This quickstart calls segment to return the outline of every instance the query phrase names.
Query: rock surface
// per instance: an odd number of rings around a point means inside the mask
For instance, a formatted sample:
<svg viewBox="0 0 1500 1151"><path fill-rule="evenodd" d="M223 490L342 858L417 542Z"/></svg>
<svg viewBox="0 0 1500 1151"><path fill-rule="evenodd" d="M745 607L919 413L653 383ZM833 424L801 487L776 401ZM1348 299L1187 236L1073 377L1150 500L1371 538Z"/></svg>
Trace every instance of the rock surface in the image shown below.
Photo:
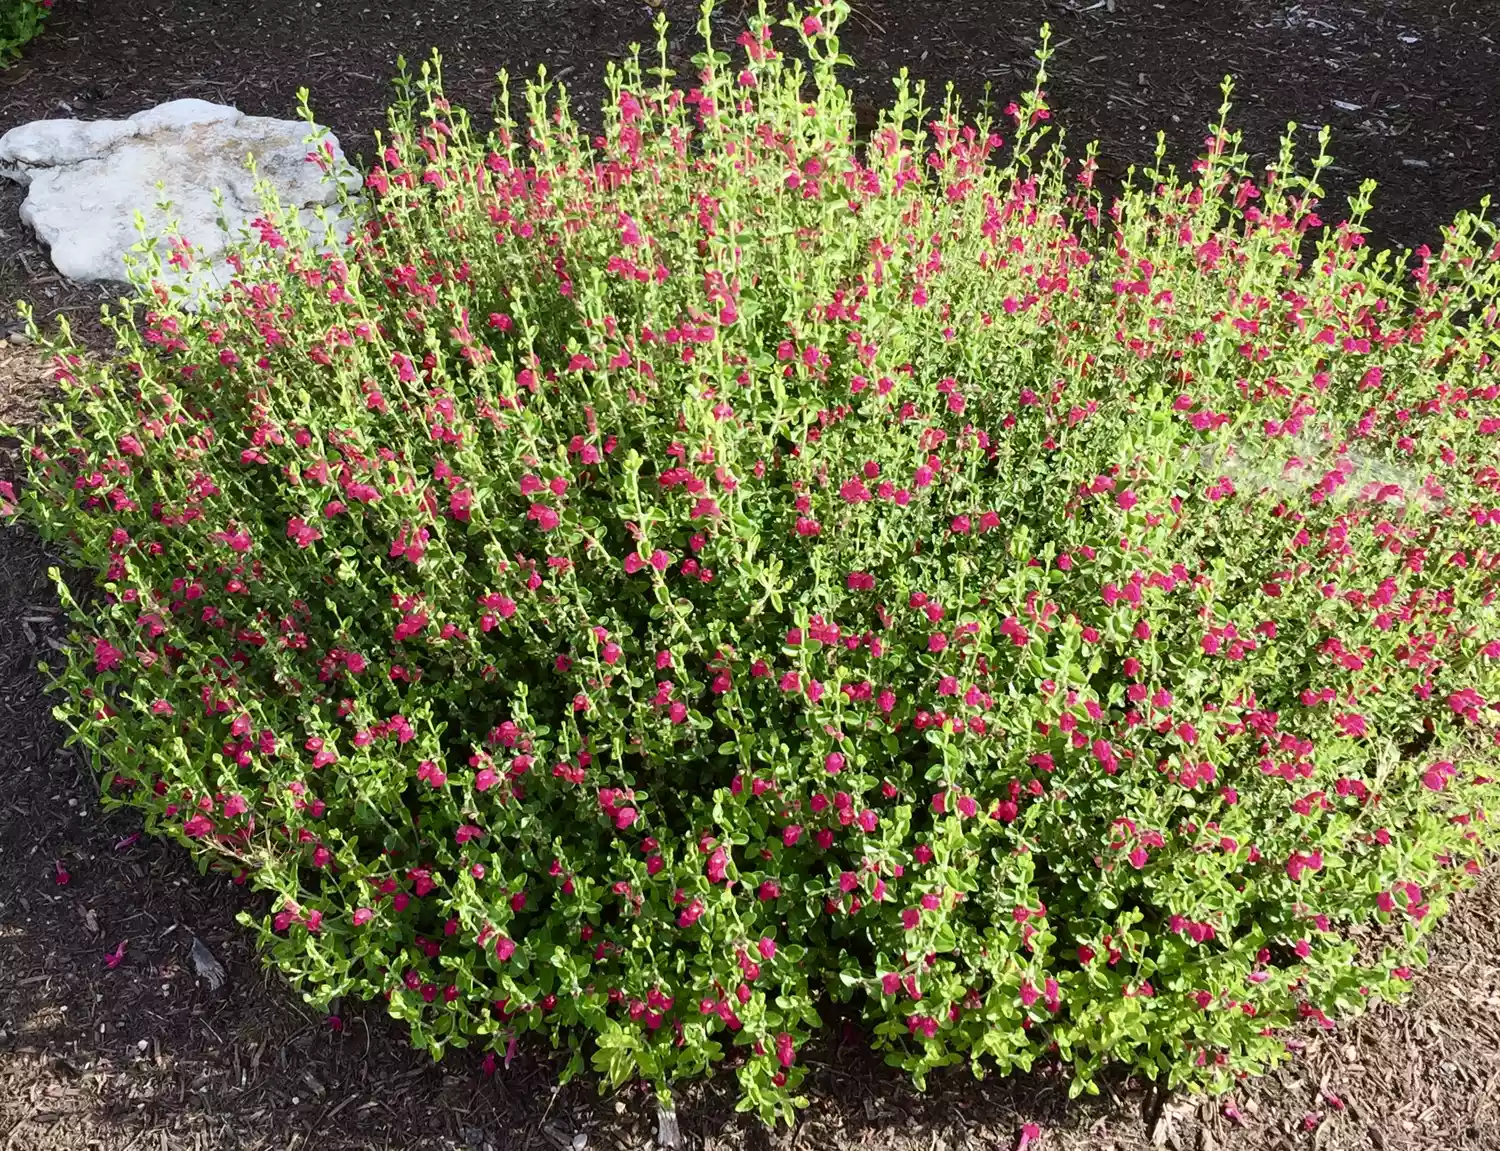
<svg viewBox="0 0 1500 1151"><path fill-rule="evenodd" d="M222 282L222 252L262 210L247 157L254 157L259 178L273 183L284 206L297 206L306 224L314 225L313 208L337 202L337 183L307 158L313 148L306 123L245 115L233 107L183 98L136 114L125 120L84 121L64 119L33 121L0 136L0 174L28 187L19 216L49 248L54 267L75 281L126 281L125 254L139 241L135 216L140 211L151 235L162 235L175 219L174 233L199 250L200 265L195 274ZM336 138L328 133L335 169L353 191L361 178L347 166ZM224 227L212 193L222 190Z"/></svg>

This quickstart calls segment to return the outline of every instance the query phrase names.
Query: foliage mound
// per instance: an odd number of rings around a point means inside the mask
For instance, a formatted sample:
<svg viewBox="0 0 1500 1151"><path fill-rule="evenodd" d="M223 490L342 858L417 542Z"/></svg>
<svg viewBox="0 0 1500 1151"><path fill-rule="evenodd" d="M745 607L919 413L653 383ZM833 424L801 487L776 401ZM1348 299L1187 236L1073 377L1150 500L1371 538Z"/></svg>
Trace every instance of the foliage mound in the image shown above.
<svg viewBox="0 0 1500 1151"><path fill-rule="evenodd" d="M1291 141L1257 174L1222 120L1188 174L1158 164L1107 198L1049 125L1042 85L998 115L970 125L905 82L869 137L856 135L831 6L752 24L731 56L706 44L687 92L636 59L610 72L602 135L591 140L543 77L487 139L443 99L435 67L402 85L364 200L369 217L344 244L268 205L214 305L195 312L165 280L195 260L181 237L150 251L135 311L113 316L120 357L100 364L58 344L61 401L28 444L19 513L99 584L78 606L61 711L97 756L109 795L273 897L261 941L315 1003L381 995L423 1047L509 1053L530 1032L571 1052L566 1069L668 1085L728 1061L747 1107L768 1118L795 1106L813 1033L842 1017L916 1077L960 1060L1000 1073L1054 1059L1087 1091L1106 1062L1213 1088L1277 1062L1288 1030L1400 992L1433 919L1484 858L1497 786L1485 774L1497 683L1497 228L1461 214L1436 254L1372 255L1363 242L1369 185L1335 227L1316 215L1325 150L1299 175Z"/></svg>
<svg viewBox="0 0 1500 1151"><path fill-rule="evenodd" d="M52 7L53 0L0 0L0 66L9 63L20 55L22 49L40 34Z"/></svg>

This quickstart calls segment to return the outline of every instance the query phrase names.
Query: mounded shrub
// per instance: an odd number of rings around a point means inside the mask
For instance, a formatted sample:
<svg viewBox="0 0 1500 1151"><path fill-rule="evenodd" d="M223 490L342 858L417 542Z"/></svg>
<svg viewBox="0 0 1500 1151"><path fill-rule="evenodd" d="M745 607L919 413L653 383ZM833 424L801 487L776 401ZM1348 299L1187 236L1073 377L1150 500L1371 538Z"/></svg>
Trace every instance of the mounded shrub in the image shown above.
<svg viewBox="0 0 1500 1151"><path fill-rule="evenodd" d="M52 7L53 0L0 0L0 67L13 61L27 44L40 35Z"/></svg>
<svg viewBox="0 0 1500 1151"><path fill-rule="evenodd" d="M161 273L195 258L180 238L149 253L137 310L113 316L120 355L102 363L60 346L55 417L27 441L19 515L97 580L60 679L64 716L100 764L109 796L272 898L261 943L314 1003L380 995L423 1047L508 1053L531 1032L572 1053L565 1070L667 1086L731 1060L747 1107L770 1119L796 1103L807 1042L837 1013L916 1077L960 1060L1003 1072L1055 1058L1085 1091L1106 1062L1213 1088L1279 1061L1288 1029L1400 993L1429 927L1491 843L1497 493L1497 228L1460 214L1436 254L1372 255L1363 240L1369 185L1334 227L1318 218L1323 150L1300 175L1289 136L1271 167L1254 175L1222 121L1186 175L1159 164L1107 199L1050 126L1042 89L972 126L905 82L869 139L856 139L831 5L786 20L809 65L782 56L763 11L731 55L705 45L690 91L633 61L610 73L602 137L589 139L554 86L528 85L525 118L481 139L429 69L402 89L368 184L368 223L333 251L269 205L214 306L191 312Z"/></svg>

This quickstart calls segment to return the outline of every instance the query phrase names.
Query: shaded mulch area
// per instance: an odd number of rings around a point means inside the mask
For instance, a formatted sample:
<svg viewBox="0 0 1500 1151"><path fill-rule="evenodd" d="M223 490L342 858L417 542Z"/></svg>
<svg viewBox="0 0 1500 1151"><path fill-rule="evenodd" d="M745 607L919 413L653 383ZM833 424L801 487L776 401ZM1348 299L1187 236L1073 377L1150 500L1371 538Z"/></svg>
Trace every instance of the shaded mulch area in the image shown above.
<svg viewBox="0 0 1500 1151"><path fill-rule="evenodd" d="M554 1066L534 1052L488 1080L470 1057L432 1065L378 1009L347 1005L338 1031L259 964L236 913L261 910L255 896L195 871L183 852L140 837L134 816L101 814L93 777L52 715L37 662L57 660L66 635L41 547L26 530L0 527L0 1151L346 1148L645 1148L657 1131L649 1100L633 1089L601 1100L587 1083L554 1091ZM864 102L881 103L889 76L905 66L937 95L950 77L971 104L990 86L1001 106L1030 82L1038 24L1051 21L1056 51L1051 88L1058 120L1077 140L1102 139L1107 174L1150 158L1159 126L1179 163L1188 160L1218 105L1220 76L1237 76L1238 123L1253 155L1271 155L1289 118L1307 147L1322 123L1335 127L1328 215L1367 173L1383 182L1372 224L1384 244L1436 243L1441 224L1500 184L1500 5L1429 0L1281 3L1258 0L952 0L946 3L858 0L845 45L862 67L848 78ZM1218 1102L1162 1097L1145 1084L1118 1082L1099 1099L1067 1104L1064 1080L1045 1073L977 1084L964 1073L939 1078L924 1097L851 1043L817 1053L811 1107L791 1131L767 1132L733 1113L733 1087L722 1079L685 1093L679 1105L686 1143L694 1148L887 1148L897 1151L1013 1148L1022 1122L1042 1124L1046 1151L1349 1149L1453 1151L1500 1147L1500 874L1493 870L1444 923L1410 1003L1313 1035L1290 1067L1237 1093L1233 1119ZM451 97L482 113L500 66L526 76L539 61L571 85L584 108L597 101L602 62L654 37L652 6L591 0L298 0L58 0L56 19L22 64L0 75L0 131L38 116L120 117L167 99L190 96L233 103L250 113L292 116L299 86L353 154L370 152L398 52L415 61L440 46ZM19 190L0 185L0 296L27 299L45 322L65 318L96 341L98 304L116 292L63 281L16 218ZM46 384L35 350L0 342L0 419L29 419ZM681 33L672 63L686 73L695 6L668 0L665 9ZM224 986L212 989L191 960L196 938L228 969ZM733 0L716 17L716 36L731 40L742 13ZM104 961L124 941L117 968Z"/></svg>

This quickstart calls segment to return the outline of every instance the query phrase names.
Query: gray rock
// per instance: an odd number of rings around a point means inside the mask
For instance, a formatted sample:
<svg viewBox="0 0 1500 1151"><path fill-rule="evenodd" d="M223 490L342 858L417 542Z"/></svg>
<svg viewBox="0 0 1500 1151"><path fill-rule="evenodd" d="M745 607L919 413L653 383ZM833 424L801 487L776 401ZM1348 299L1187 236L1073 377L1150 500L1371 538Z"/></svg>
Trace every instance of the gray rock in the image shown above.
<svg viewBox="0 0 1500 1151"><path fill-rule="evenodd" d="M194 934L191 938L190 956L197 974L208 983L210 990L216 991L225 983L226 975L224 967L201 940Z"/></svg>
<svg viewBox="0 0 1500 1151"><path fill-rule="evenodd" d="M261 203L246 158L254 156L259 178L273 183L283 206L295 207L306 226L315 227L314 208L337 203L339 180L354 191L361 178L347 166L336 138L327 133L339 179L326 178L319 165L306 158L313 148L306 123L245 115L233 107L182 98L116 121L42 120L16 127L0 138L0 174L28 187L19 216L49 248L52 262L60 273L75 281L126 281L125 255L139 240L135 217L140 211L151 235L163 235L174 220L173 232L196 248L203 265L191 279L222 283L226 269L220 258L248 222L261 214ZM223 194L223 222L213 194L216 188ZM174 269L169 278L183 279Z"/></svg>

